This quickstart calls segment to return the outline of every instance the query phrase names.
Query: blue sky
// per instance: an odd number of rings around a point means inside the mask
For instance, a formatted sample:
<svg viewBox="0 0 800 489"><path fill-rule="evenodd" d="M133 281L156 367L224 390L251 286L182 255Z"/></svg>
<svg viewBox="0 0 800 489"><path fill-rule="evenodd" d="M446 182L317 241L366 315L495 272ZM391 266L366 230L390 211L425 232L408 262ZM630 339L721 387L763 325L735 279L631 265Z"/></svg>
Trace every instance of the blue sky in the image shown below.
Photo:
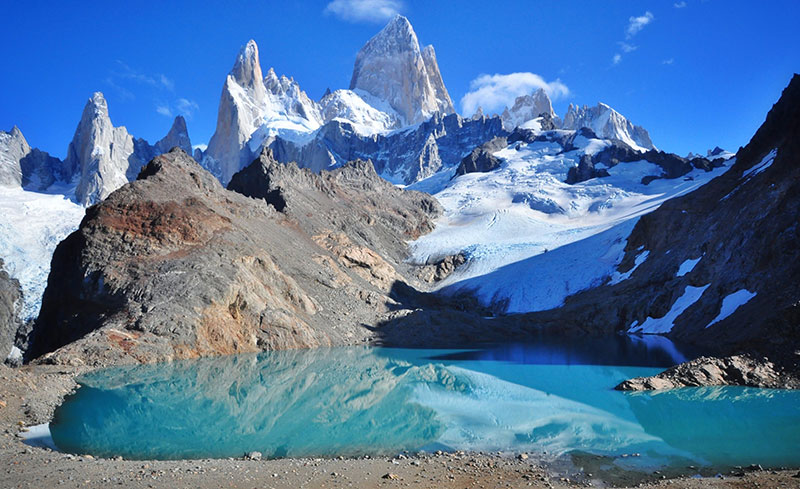
<svg viewBox="0 0 800 489"><path fill-rule="evenodd" d="M222 83L241 45L253 37L259 44L263 71L272 65L278 73L293 76L314 100L328 88L348 88L356 52L396 11L408 16L423 44L434 44L444 81L459 111L473 106L476 98L497 103L539 83L547 83L557 97L553 105L561 116L569 103L593 105L602 100L647 129L658 147L683 154L720 145L732 151L747 142L795 71L800 71L800 1L788 0L761 2L727 0L635 1L507 1L322 0L313 2L235 1L222 2L7 2L0 25L0 43L5 47L0 72L0 130L19 125L30 144L63 158L87 98L97 89L105 93L114 125L125 125L133 135L155 142L167 132L174 114L185 113L193 143L206 143L213 133ZM481 75L496 75L479 96L463 97L478 88Z"/></svg>

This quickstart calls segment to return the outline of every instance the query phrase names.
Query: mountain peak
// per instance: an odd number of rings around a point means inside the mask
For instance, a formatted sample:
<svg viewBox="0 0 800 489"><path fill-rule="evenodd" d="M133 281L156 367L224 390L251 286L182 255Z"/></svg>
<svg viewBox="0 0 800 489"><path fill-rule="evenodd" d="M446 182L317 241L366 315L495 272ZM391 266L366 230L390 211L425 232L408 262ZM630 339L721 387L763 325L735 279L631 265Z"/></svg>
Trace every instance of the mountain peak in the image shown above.
<svg viewBox="0 0 800 489"><path fill-rule="evenodd" d="M93 93L91 97L88 99L83 112L82 119L84 118L90 120L101 118L108 118L108 105L103 93L99 91Z"/></svg>
<svg viewBox="0 0 800 489"><path fill-rule="evenodd" d="M516 98L514 104L510 109L506 107L501 116L504 126L507 130L511 130L527 121L540 117L543 114L547 114L552 119L556 117L551 101L544 88L539 88L530 94L522 95ZM569 110L573 110L571 105Z"/></svg>
<svg viewBox="0 0 800 489"><path fill-rule="evenodd" d="M622 115L605 103L598 103L595 107L581 106L570 104L563 121L562 129L577 130L584 127L592 130L601 138L620 140L635 149L642 151L656 149L647 131L642 127L633 124Z"/></svg>
<svg viewBox="0 0 800 489"><path fill-rule="evenodd" d="M247 88L255 88L262 83L262 73L259 61L259 54L258 47L255 41L251 39L241 49L238 55L235 63L230 73L238 84Z"/></svg>
<svg viewBox="0 0 800 489"><path fill-rule="evenodd" d="M453 104L441 78L433 47L429 46L421 51L417 36L407 18L398 14L378 33L369 40L357 54L350 86L351 90L360 89L389 104L403 119L406 124L415 124L428 118L438 111L445 114L456 112Z"/></svg>
<svg viewBox="0 0 800 489"><path fill-rule="evenodd" d="M419 43L415 32L409 20L404 16L397 14L383 29L370 40L370 42L375 41L375 45L382 45L388 48L395 48L402 51L407 50L419 50Z"/></svg>
<svg viewBox="0 0 800 489"><path fill-rule="evenodd" d="M160 153L165 153L175 147L179 147L185 152L190 155L192 154L192 149L187 127L186 122L183 116L177 115L169 131L165 137L158 141L155 145L156 150Z"/></svg>

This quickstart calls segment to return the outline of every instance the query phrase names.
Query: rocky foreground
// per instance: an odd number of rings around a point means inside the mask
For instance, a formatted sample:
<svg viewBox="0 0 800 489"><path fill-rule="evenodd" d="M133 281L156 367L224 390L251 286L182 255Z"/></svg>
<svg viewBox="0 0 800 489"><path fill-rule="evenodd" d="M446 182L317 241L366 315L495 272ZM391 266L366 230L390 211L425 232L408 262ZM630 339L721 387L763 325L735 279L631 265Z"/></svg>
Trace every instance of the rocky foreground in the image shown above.
<svg viewBox="0 0 800 489"><path fill-rule="evenodd" d="M275 162L268 150L232 179L229 191L179 148L146 164L136 181L123 187L89 210L79 229L58 245L42 307L28 355L50 364L101 365L150 362L276 349L303 348L364 343L374 337L372 326L392 309L401 308L393 291L398 288L412 288L418 281L404 262L407 241L431 230L440 209L436 200L424 194L399 190L380 178L368 162L354 162L334 171L320 174Z"/></svg>

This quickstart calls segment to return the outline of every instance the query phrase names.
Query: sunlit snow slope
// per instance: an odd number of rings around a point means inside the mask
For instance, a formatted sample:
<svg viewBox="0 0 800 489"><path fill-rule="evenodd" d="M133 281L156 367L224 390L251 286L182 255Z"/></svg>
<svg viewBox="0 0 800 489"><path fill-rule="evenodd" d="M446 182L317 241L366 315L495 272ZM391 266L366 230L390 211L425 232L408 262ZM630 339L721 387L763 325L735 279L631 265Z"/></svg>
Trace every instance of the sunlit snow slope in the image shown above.
<svg viewBox="0 0 800 489"><path fill-rule="evenodd" d="M643 176L661 176L662 168L646 161L621 163L608 169L610 176L570 185L565 182L569 168L577 165L582 155L596 153L609 145L607 140L578 137L574 141L575 149L565 152L558 142L515 143L495 153L503 161L500 167L488 173L469 173L447 181L438 174L435 180L420 182L411 187L432 192L446 209L434 231L412 243L412 260L421 263L431 263L445 256L462 252L467 256L467 262L438 286L444 293L472 290L484 305L493 305L503 312L515 313L545 310L560 306L568 295L603 283L612 278L622 257L627 238L639 216L654 210L666 200L696 189L727 170L733 160L709 172L697 169L680 178L655 180L647 185L641 183Z"/></svg>

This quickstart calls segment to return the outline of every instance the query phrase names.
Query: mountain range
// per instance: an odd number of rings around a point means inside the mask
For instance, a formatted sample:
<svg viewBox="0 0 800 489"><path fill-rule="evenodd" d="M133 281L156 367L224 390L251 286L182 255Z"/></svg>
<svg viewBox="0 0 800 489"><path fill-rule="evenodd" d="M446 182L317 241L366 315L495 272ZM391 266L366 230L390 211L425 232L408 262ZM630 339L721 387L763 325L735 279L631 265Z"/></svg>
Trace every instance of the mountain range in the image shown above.
<svg viewBox="0 0 800 489"><path fill-rule="evenodd" d="M543 88L519 96L498 115L458 115L440 73L433 46L421 46L408 18L396 16L358 51L349 88L330 91L313 101L294 79L261 69L258 45L252 39L242 47L223 82L216 129L205 150L193 149L184 117L177 117L165 138L151 144L112 124L106 99L97 91L87 102L63 161L29 145L18 127L0 135L0 356L61 362L128 363L257 350L375 342L402 345L448 346L529 336L539 331L579 334L669 335L729 354L773 331L763 320L767 297L781 293L768 284L779 276L794 281L795 268L774 260L780 250L752 238L760 233L778 237L784 249L793 243L785 212L796 204L781 172L790 167L791 141L796 132L797 76L749 145L735 154L716 148L704 156L680 156L657 149L647 131L605 104L573 106L560 118ZM793 323L795 290L781 296L778 322ZM758 223L762 214L771 216L772 227L737 234L735 222ZM748 259L735 259L730 243L738 243Z"/></svg>

